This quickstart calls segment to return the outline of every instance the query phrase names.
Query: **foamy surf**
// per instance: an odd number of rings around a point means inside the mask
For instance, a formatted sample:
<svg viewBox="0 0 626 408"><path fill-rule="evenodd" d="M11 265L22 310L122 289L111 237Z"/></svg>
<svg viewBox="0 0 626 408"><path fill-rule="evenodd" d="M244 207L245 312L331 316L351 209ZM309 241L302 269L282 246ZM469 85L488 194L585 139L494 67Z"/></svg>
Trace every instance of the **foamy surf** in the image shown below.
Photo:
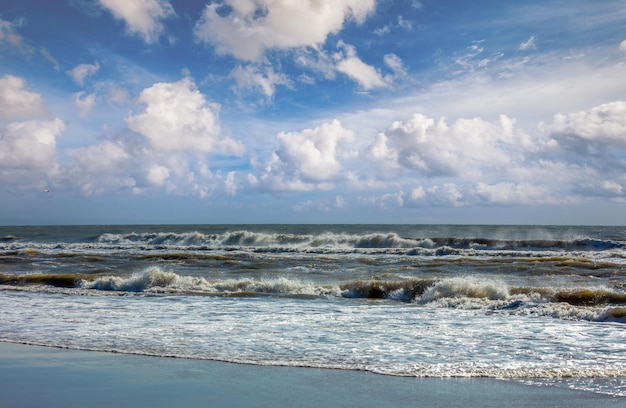
<svg viewBox="0 0 626 408"><path fill-rule="evenodd" d="M252 279L248 278L216 280L209 280L201 277L183 276L155 267L151 267L144 271L125 276L102 276L92 279L72 279L68 276L30 275L31 284L47 283L52 286L101 291L184 294L224 296L247 296L338 297L359 299L382 299L392 301L408 302L435 307L457 309L480 309L505 312L512 314L531 315L577 320L626 322L626 293L613 290L604 287L582 288L510 287L502 282L470 277L456 277L437 281L428 279L384 280L379 279L354 281L336 284L317 285L309 281L285 277ZM0 283L15 283L6 276L0 275ZM27 284L27 280L22 278L21 285Z"/></svg>

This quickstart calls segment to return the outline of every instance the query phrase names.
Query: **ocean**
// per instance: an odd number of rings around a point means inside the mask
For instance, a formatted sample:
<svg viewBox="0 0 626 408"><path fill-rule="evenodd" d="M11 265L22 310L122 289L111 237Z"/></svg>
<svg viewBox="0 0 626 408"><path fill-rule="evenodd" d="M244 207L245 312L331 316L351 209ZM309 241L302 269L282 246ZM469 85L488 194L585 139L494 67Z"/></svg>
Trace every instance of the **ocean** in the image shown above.
<svg viewBox="0 0 626 408"><path fill-rule="evenodd" d="M106 225L98 226L42 226L0 227L0 341L86 350L276 366L309 367L367 371L388 376L449 378L494 378L545 386L563 387L622 397L626 397L626 227L582 226L365 225Z"/></svg>

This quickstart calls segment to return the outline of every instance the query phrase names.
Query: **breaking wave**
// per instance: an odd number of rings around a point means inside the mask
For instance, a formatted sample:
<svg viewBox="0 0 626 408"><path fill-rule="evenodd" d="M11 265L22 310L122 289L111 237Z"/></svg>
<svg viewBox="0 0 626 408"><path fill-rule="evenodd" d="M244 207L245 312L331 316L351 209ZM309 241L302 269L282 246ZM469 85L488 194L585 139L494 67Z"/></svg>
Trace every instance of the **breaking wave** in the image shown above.
<svg viewBox="0 0 626 408"><path fill-rule="evenodd" d="M374 279L322 284L289 277L221 279L213 280L195 276L184 276L155 266L134 274L123 276L97 276L66 274L40 274L12 275L0 274L0 284L6 289L49 287L61 290L68 289L93 290L107 292L183 294L218 296L273 296L315 298L325 297L361 299L381 299L438 308L461 309L481 309L493 313L506 313L577 320L626 322L626 292L623 288L591 287L568 288L523 286L512 286L490 279L471 277L456 277L444 279Z"/></svg>
<svg viewBox="0 0 626 408"><path fill-rule="evenodd" d="M531 239L521 240L480 238L439 237L431 238L418 238L402 237L395 233L376 233L359 235L355 234L324 233L315 235L303 234L264 233L243 230L218 234L203 234L199 232L177 233L147 233L115 234L105 233L98 237L97 242L109 244L139 244L177 246L240 247L331 248L345 249L352 248L374 249L399 248L403 249L418 248L436 249L440 248L490 250L577 250L600 251L626 247L624 242L586 238L567 240Z"/></svg>
<svg viewBox="0 0 626 408"><path fill-rule="evenodd" d="M152 267L143 272L135 273L128 277L118 276L110 276L98 277L92 280L84 279L79 282L80 288L107 291L142 292L172 292L199 293L220 295L274 295L297 296L303 295L314 296L341 296L341 291L338 287L317 285L283 277L262 279L230 279L213 281L200 277L182 276L172 272L164 271L157 267Z"/></svg>

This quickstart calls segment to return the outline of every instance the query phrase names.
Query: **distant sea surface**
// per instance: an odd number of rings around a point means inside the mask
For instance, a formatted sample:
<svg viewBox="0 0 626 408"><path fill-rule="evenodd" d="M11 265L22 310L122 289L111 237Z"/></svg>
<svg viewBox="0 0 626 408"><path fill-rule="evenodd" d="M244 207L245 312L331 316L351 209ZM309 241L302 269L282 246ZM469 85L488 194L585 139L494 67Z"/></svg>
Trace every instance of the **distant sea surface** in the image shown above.
<svg viewBox="0 0 626 408"><path fill-rule="evenodd" d="M0 341L134 354L228 361L249 364L314 367L369 371L385 375L423 377L485 377L572 388L626 397L626 227L429 225L131 225L127 226L82 226L0 227Z"/></svg>

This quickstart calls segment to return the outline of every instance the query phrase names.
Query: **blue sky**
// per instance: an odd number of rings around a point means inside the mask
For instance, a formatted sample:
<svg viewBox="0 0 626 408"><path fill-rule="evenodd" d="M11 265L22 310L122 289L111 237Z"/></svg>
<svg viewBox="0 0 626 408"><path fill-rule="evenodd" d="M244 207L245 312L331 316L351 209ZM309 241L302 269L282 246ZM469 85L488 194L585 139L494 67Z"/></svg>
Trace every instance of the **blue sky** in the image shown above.
<svg viewBox="0 0 626 408"><path fill-rule="evenodd" d="M231 0L209 1L163 0L0 0L0 224L147 223L445 223L626 224L626 1L560 1L308 0Z"/></svg>

